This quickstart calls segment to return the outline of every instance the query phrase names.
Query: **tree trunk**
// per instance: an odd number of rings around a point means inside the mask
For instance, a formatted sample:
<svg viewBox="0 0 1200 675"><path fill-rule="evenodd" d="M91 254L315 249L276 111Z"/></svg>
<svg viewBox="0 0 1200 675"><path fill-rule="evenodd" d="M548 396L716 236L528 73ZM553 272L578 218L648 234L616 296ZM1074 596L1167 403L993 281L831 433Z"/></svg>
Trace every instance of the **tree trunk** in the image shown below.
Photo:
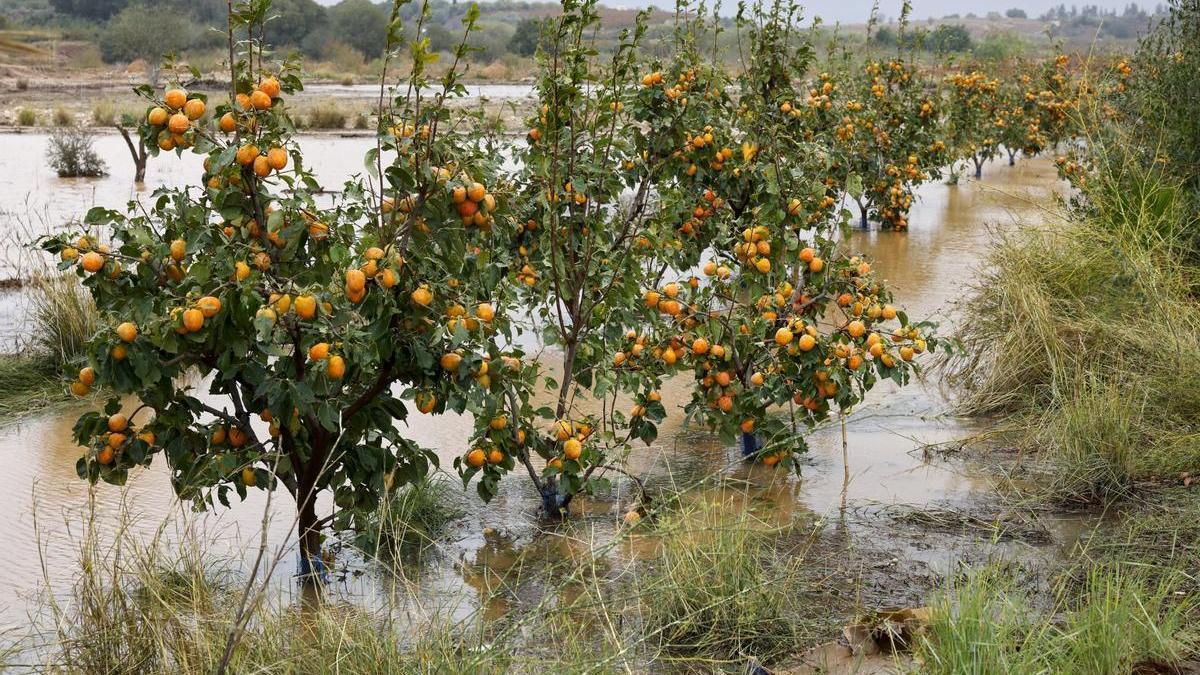
<svg viewBox="0 0 1200 675"><path fill-rule="evenodd" d="M135 165L135 182L140 183L144 182L148 154L146 151L144 142L140 136L136 148L128 131L124 126L117 125L117 129L123 138L131 155L133 161Z"/></svg>
<svg viewBox="0 0 1200 675"><path fill-rule="evenodd" d="M1009 165L1010 167L1015 165L1015 152L1011 151L1008 151Z"/></svg>
<svg viewBox="0 0 1200 675"><path fill-rule="evenodd" d="M297 530L300 554L299 576L306 582L324 581L325 569L321 548L320 530L315 507L316 493L311 487L302 486L296 495L298 511Z"/></svg>
<svg viewBox="0 0 1200 675"><path fill-rule="evenodd" d="M977 156L972 158L975 165L975 179L981 179L982 175L982 158Z"/></svg>

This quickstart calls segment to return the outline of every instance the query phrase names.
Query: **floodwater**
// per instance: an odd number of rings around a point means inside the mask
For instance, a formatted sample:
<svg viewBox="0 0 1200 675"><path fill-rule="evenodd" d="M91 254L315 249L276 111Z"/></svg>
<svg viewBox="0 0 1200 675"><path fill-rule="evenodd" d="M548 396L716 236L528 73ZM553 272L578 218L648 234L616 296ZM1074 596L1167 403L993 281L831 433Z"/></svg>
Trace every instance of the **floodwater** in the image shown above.
<svg viewBox="0 0 1200 675"><path fill-rule="evenodd" d="M802 514L817 520L840 519L852 533L878 538L877 527L846 515L881 505L967 505L987 498L995 491L987 472L966 462L930 458L922 448L971 436L979 430L951 415L935 381L898 391L881 385L847 420L848 481L844 480L842 430L836 422L813 433L801 477L739 462L736 448L725 447L703 431L685 428L678 406L687 400L686 382L678 379L663 388L670 413L654 446L637 448L628 459L628 469L652 483L690 485L707 478L690 496L707 502L737 500L765 519L783 522ZM910 316L952 318L952 303L964 293L991 232L1025 219L1038 219L1063 188L1050 161L1034 158L1009 167L997 162L985 168L984 180L952 186L933 184L921 188L908 233L855 231L847 245L870 256L877 271L887 278ZM0 475L0 509L11 516L0 522L6 549L0 572L0 626L23 624L47 577L56 593L68 592L77 572L78 540L86 518L90 488L75 476L74 464L80 453L70 439L70 428L83 406L40 413L36 411L0 428L0 452L8 469ZM491 594L497 576L521 558L572 555L581 547L612 541L618 519L632 501L629 484L614 478L613 494L603 499L577 500L575 519L553 531L543 531L536 514L537 500L527 479L514 473L491 504L483 506L471 489L461 497L467 513L410 580L425 599L456 607L461 615L480 608L484 617L500 616L509 608L505 598ZM0 135L0 224L6 232L36 232L81 214L92 204L115 207L144 193L132 188L132 167L119 136L101 136L96 147L109 162L113 175L96 181L62 181L43 168L44 135ZM114 532L122 522L146 538L165 526L165 539L177 538L184 522L217 542L217 552L246 563L258 545L268 498L256 490L247 501L206 516L190 516L172 497L165 465L158 463L132 476L125 488L101 485L91 492L100 529ZM303 136L300 145L322 181L334 186L361 170L359 159L371 140ZM411 417L408 432L413 441L436 450L445 467L464 450L472 426L469 419L452 415ZM151 161L146 189L192 181L200 172L199 160L186 155L183 160L166 157ZM369 572L334 583L334 593L370 602L395 591L396 581ZM293 507L281 493L268 511L267 539L274 549L292 540ZM935 546L909 553L931 565L948 564L951 552ZM20 303L4 302L3 326L20 327ZM611 548L604 554L627 561L645 552L638 545ZM280 588L287 590L296 557L286 556L278 573ZM1061 535L1069 538L1072 524L1064 522ZM21 262L7 250L5 264Z"/></svg>

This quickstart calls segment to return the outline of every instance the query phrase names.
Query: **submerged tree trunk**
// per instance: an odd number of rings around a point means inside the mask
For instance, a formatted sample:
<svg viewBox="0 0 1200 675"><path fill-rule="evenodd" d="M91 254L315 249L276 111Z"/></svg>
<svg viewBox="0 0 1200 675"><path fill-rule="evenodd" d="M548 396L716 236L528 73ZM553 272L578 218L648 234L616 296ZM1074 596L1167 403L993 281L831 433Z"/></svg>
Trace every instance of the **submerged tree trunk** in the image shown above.
<svg viewBox="0 0 1200 675"><path fill-rule="evenodd" d="M139 136L136 148L133 142L128 130L123 126L119 124L116 127L123 138L131 154L135 167L135 182L140 183L144 182L148 156L143 139Z"/></svg>
<svg viewBox="0 0 1200 675"><path fill-rule="evenodd" d="M296 496L298 509L297 530L300 558L299 575L304 582L309 583L325 580L325 567L322 555L320 527L315 507L316 491L310 486L299 488Z"/></svg>
<svg viewBox="0 0 1200 675"><path fill-rule="evenodd" d="M1007 152L1009 160L1009 166L1015 166L1015 152L1009 149Z"/></svg>
<svg viewBox="0 0 1200 675"><path fill-rule="evenodd" d="M982 175L982 169L983 161L980 156L973 156L972 159L974 163L975 167L975 179L981 179Z"/></svg>

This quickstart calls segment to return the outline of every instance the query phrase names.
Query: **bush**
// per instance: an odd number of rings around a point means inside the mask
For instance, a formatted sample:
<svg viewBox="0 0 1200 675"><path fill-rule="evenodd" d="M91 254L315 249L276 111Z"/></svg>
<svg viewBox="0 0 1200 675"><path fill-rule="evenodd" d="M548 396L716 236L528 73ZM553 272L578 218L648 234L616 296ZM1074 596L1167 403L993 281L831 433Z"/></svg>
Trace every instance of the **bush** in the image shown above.
<svg viewBox="0 0 1200 675"><path fill-rule="evenodd" d="M27 90L29 86L29 82L27 78L18 78L16 81L16 89L19 91L23 91Z"/></svg>
<svg viewBox="0 0 1200 675"><path fill-rule="evenodd" d="M19 109L16 115L16 126L35 126L37 123L37 114L32 108L24 107Z"/></svg>
<svg viewBox="0 0 1200 675"><path fill-rule="evenodd" d="M97 102L92 109L92 121L95 126L105 127L114 126L117 118L116 108L111 102Z"/></svg>
<svg viewBox="0 0 1200 675"><path fill-rule="evenodd" d="M93 147L93 139L89 133L81 129L72 127L58 130L52 133L48 142L47 156L50 164L60 177L98 177L107 175L107 164L98 156Z"/></svg>
<svg viewBox="0 0 1200 675"><path fill-rule="evenodd" d="M53 122L55 126L62 127L73 127L76 123L76 119L74 113L64 107L60 106L53 111Z"/></svg>
<svg viewBox="0 0 1200 675"><path fill-rule="evenodd" d="M324 101L315 105L310 111L307 117L307 127L317 129L344 129L348 118L346 111L338 103L331 101Z"/></svg>
<svg viewBox="0 0 1200 675"><path fill-rule="evenodd" d="M356 538L356 546L367 554L386 560L394 560L421 550L443 534L448 524L464 513L456 498L460 494L448 480L440 478L427 478L400 488L390 493Z"/></svg>

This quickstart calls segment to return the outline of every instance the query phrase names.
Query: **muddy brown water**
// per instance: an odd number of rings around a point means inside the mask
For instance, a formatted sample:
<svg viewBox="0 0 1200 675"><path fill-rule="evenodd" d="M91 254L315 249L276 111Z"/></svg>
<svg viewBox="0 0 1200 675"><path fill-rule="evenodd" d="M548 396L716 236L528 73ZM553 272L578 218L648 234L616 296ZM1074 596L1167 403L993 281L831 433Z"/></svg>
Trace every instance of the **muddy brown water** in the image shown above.
<svg viewBox="0 0 1200 675"><path fill-rule="evenodd" d="M881 385L847 420L850 481L843 481L841 428L835 423L812 434L801 477L738 462L737 452L698 430L685 428L679 406L686 401L686 381L676 380L663 389L670 413L654 446L634 449L627 468L655 483L689 484L708 477L688 498L746 508L768 521L785 522L802 514L818 522L835 520L863 541L887 538L891 529L858 514L889 506L965 506L990 499L995 491L990 472L967 462L931 458L924 447L970 436L980 429L951 415L936 381L899 390ZM6 544L0 568L0 625L18 626L36 609L47 578L55 594L65 594L77 576L79 540L92 499L101 532L115 533L122 523L143 539L162 531L165 541L178 540L184 528L194 528L213 543L212 553L246 567L259 540L268 498L257 490L246 501L208 515L193 516L173 498L163 462L135 474L124 488L102 485L92 490L75 476L74 464L81 452L69 438L72 425L83 406L32 412L0 428L0 453L7 469L0 477L0 531ZM613 540L618 518L632 500L629 485L619 480L608 498L577 501L575 518L565 526L546 532L535 511L537 500L527 480L514 473L491 504L483 506L471 490L460 496L466 514L403 583L359 565L332 586L337 595L367 604L417 588L419 597L462 616L480 609L485 619L501 616L510 608L508 596L494 592L507 570L521 560L571 557ZM1025 219L1037 220L1063 188L1050 161L1035 158L1010 167L998 162L985 168L984 179L951 186L935 183L921 188L908 233L854 231L849 245L871 257L911 316L953 319L952 303L965 292L991 233ZM1 263L19 270L24 254L14 248L17 238L51 230L95 204L116 208L163 185L180 185L200 175L200 161L192 156L152 159L145 188L134 189L131 164L119 136L99 136L96 147L113 171L108 178L86 181L58 179L44 167L44 134L0 135L0 227L11 236ZM334 185L361 169L360 159L370 140L303 136L301 147L323 183ZM452 415L411 417L407 434L418 443L436 450L446 467L465 448L472 426L469 418ZM273 548L292 540L293 504L281 493L268 511L267 538ZM949 565L954 552L941 543L905 541L892 549L932 567ZM635 538L626 545L606 548L604 555L622 564L653 553L653 546ZM7 331L20 330L23 313L19 293L0 301L0 321ZM1052 524L1052 550L1070 540L1079 525L1067 520ZM281 565L276 580L282 593L291 593L295 556L289 554Z"/></svg>

